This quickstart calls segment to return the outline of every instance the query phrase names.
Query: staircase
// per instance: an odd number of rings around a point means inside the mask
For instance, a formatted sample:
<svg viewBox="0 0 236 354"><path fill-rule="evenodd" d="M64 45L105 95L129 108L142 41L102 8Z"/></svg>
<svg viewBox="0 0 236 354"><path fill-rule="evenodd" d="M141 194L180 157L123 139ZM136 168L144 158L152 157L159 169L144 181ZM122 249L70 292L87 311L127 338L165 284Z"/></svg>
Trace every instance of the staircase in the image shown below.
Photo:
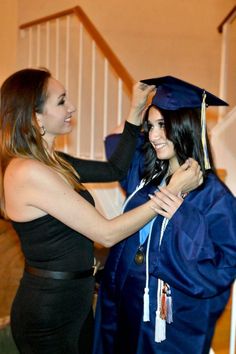
<svg viewBox="0 0 236 354"><path fill-rule="evenodd" d="M133 80L110 48L80 7L76 7L20 26L19 45L19 67L47 67L57 79L64 83L70 98L77 108L74 131L71 136L66 138L58 143L58 147L72 154L87 158L104 159L103 138L125 118L128 111Z"/></svg>

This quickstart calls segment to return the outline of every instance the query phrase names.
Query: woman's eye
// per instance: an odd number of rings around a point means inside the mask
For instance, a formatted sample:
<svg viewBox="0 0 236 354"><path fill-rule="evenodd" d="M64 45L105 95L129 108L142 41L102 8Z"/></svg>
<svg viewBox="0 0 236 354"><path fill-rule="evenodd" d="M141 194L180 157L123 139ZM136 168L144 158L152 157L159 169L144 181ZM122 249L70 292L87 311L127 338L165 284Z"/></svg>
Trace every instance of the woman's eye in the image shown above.
<svg viewBox="0 0 236 354"><path fill-rule="evenodd" d="M58 102L58 105L64 105L65 103L65 99L64 98L62 99Z"/></svg>
<svg viewBox="0 0 236 354"><path fill-rule="evenodd" d="M160 128L163 128L161 129L165 128L165 123L164 122L160 122L159 124Z"/></svg>
<svg viewBox="0 0 236 354"><path fill-rule="evenodd" d="M147 124L148 133L153 127L153 125L149 124Z"/></svg>

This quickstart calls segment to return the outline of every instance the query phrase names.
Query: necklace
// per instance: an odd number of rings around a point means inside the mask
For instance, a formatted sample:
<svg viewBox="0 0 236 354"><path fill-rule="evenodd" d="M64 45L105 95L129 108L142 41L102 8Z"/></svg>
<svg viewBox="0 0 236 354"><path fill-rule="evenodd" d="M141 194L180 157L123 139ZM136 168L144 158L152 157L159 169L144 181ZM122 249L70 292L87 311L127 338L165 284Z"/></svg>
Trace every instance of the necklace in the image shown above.
<svg viewBox="0 0 236 354"><path fill-rule="evenodd" d="M140 244L134 258L134 260L137 265L141 265L144 263L145 257L144 249L143 244L144 243L146 238L147 238L147 234L146 236L139 236L140 240L142 237L142 239L140 242ZM126 206L130 200L145 184L145 179L142 179L141 181L134 191L126 200L122 208L124 212ZM148 224L143 227L144 230L146 226L147 227ZM141 234L141 232L138 233Z"/></svg>
<svg viewBox="0 0 236 354"><path fill-rule="evenodd" d="M142 265L145 261L145 255L144 246L143 246L150 233L150 231L152 228L154 221L156 218L155 216L155 218L145 225L139 230L139 246L134 257L134 262L138 265ZM140 184L135 191L132 196L140 189L145 185L145 180L142 180ZM163 182L160 184L162 185L165 183Z"/></svg>
<svg viewBox="0 0 236 354"><path fill-rule="evenodd" d="M137 265L142 265L144 263L145 259L145 254L143 250L143 245L139 245L138 249L135 255L134 260Z"/></svg>

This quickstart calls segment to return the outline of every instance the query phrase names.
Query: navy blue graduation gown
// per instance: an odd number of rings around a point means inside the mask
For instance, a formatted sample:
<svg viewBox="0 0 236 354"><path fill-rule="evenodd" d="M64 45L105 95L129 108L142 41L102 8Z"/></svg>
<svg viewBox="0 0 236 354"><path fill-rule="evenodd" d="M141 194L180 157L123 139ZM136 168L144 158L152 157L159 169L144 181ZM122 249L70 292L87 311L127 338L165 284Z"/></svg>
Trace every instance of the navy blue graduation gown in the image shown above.
<svg viewBox="0 0 236 354"><path fill-rule="evenodd" d="M105 268L105 272L100 289L96 312L94 354L178 354L208 354L216 322L224 309L229 297L231 285L236 275L236 199L222 182L211 172L202 186L189 194L169 222L165 231L160 248L159 244L160 230L163 218L159 215L154 222L151 236L149 260L150 322L143 322L143 296L145 284L145 263L138 265L133 261L140 242L138 233L119 243L111 249ZM155 313L157 305L157 281L158 277L170 285L172 291L173 311L173 323L167 324L166 333L166 339L160 343L155 342L154 338L155 324ZM135 194L128 204L126 211L148 200L148 194L153 192L157 188L150 183ZM147 240L142 246L146 247Z"/></svg>

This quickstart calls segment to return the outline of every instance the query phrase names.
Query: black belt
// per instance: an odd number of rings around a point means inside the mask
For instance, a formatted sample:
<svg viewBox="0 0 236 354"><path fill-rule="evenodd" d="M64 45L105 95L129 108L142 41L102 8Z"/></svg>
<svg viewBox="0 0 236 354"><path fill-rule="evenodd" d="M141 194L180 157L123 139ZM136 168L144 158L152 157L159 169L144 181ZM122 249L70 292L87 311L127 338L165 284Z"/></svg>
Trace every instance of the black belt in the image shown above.
<svg viewBox="0 0 236 354"><path fill-rule="evenodd" d="M56 271L45 270L43 269L32 267L26 264L25 267L25 271L33 275L45 278L55 279L59 280L76 279L88 277L93 275L94 276L96 272L96 267L93 267L87 270L83 271L66 272Z"/></svg>

